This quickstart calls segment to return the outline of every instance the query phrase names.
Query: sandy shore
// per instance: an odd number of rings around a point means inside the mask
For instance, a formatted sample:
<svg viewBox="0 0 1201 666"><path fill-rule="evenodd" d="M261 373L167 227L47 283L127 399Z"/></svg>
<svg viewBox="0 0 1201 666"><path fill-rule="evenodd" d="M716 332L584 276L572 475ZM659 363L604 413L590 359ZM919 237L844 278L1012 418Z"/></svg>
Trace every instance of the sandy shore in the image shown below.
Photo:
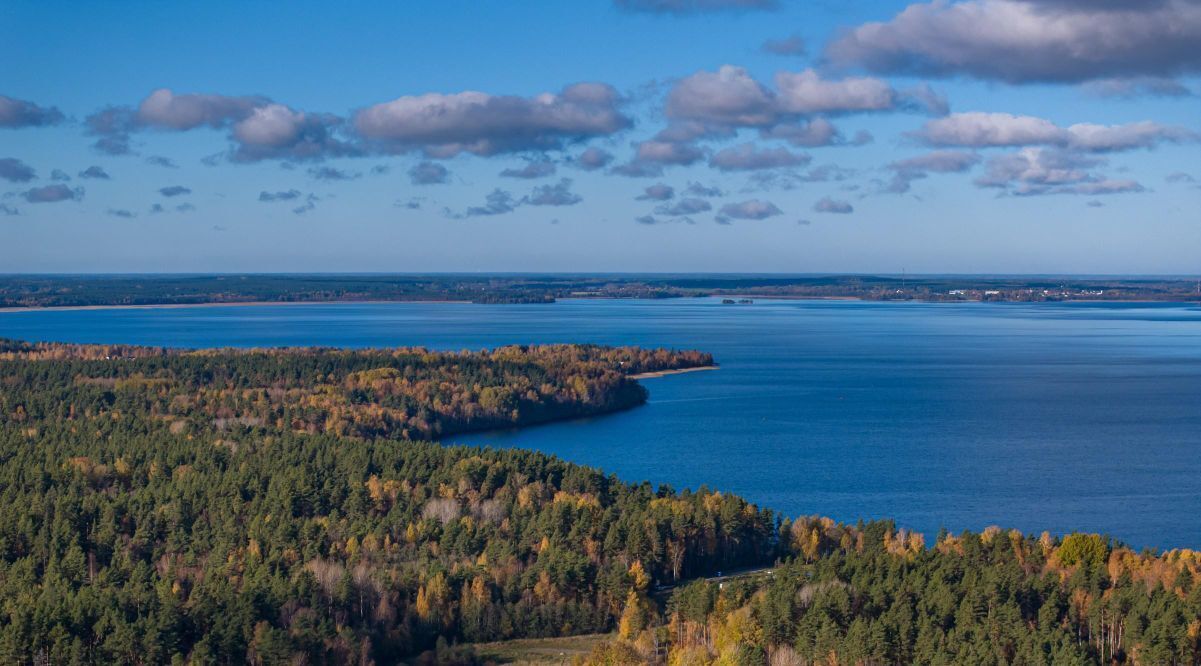
<svg viewBox="0 0 1201 666"><path fill-rule="evenodd" d="M720 367L715 365L713 366L705 366L679 369L650 372L629 375L628 378L637 380L661 377L671 375L710 370L715 370Z"/></svg>

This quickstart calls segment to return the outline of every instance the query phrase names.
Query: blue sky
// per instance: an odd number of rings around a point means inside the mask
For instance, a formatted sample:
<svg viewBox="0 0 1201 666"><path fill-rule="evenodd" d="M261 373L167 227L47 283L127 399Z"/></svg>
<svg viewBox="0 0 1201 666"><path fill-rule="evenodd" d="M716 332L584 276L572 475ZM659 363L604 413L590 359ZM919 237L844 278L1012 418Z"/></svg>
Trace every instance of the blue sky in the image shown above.
<svg viewBox="0 0 1201 666"><path fill-rule="evenodd" d="M1196 274L1201 272L1201 4L1194 0L965 0L935 3L738 0L581 0L577 2L237 3L69 3L15 1L0 10L0 272L273 271L624 271L1090 273Z"/></svg>

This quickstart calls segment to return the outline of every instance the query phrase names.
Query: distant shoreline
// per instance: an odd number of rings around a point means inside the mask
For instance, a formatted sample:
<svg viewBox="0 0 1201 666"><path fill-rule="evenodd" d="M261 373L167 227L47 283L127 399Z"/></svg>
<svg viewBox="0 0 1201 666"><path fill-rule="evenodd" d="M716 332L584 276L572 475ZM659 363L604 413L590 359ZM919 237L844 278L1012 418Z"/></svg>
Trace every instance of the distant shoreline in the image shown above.
<svg viewBox="0 0 1201 666"><path fill-rule="evenodd" d="M412 303L434 303L449 304L453 303L472 304L471 300L425 299L403 299L381 300L371 300L272 301L201 302L193 303L133 304L87 305L53 306L34 306L0 307L0 313L13 312L68 311L105 310L164 309L174 309L198 307L221 307L276 306L280 305L295 306L334 304L365 304Z"/></svg>
<svg viewBox="0 0 1201 666"><path fill-rule="evenodd" d="M348 300L335 300L293 301L250 301L143 304L118 304L0 307L0 314L12 313L66 311L166 309L225 307L342 305L352 304L373 305L403 303L450 304L477 304L472 300L432 299L390 299ZM905 302L939 304L992 303L1052 304L1059 303L1123 303L1196 304L1193 300L1126 299L1076 299L1068 298L1050 301L988 300L965 299L961 300L941 300L917 298L890 300L866 298L858 296L776 295L752 294L709 294L707 298L731 298L769 301L852 301L868 303L901 303ZM557 302L569 300L637 300L629 297L608 296L592 297L558 297ZM492 305L504 305L508 303L480 303ZM693 296L681 296L676 298L697 298Z"/></svg>
<svg viewBox="0 0 1201 666"><path fill-rule="evenodd" d="M656 378L671 375L681 374L701 371L716 370L720 367L716 365L704 366L676 369L648 372L631 375L627 375L628 379L638 380Z"/></svg>
<svg viewBox="0 0 1201 666"><path fill-rule="evenodd" d="M1121 303L1193 304L1199 302L1194 300L1126 299L1090 299L1064 298L1057 300L1011 300L1007 299L997 300L968 299L948 300L921 298L899 299L876 299L857 296L828 296L739 294L713 296L715 297L742 298L753 300L777 300L858 301L868 303L902 303L953 304L976 303L1003 304L1043 304L1088 303L1110 304Z"/></svg>

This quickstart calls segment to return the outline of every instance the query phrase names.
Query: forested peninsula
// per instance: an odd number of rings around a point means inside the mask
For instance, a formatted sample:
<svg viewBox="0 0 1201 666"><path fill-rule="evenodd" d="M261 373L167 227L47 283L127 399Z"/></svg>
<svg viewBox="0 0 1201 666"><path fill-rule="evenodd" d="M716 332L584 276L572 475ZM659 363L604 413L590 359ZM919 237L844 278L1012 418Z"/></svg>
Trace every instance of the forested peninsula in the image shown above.
<svg viewBox="0 0 1201 666"><path fill-rule="evenodd" d="M605 412L640 405L647 393L630 375L714 364L701 352L557 345L449 353L417 349L180 350L0 341L0 663L229 663L302 664L479 663L473 642L611 632L585 663L768 664L1020 663L1025 664L1197 664L1201 658L1201 552L1138 552L1099 535L1029 535L998 529L941 535L932 543L885 520L851 525L815 517L785 518L726 493L633 483L536 452L445 446L429 442L455 433Z"/></svg>

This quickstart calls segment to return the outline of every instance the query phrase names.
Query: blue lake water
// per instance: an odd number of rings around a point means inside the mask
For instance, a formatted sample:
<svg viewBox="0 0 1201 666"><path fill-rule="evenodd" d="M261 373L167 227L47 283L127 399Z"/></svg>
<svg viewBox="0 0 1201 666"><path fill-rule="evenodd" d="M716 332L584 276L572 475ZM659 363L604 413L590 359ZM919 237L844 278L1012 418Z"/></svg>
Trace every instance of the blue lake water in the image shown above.
<svg viewBox="0 0 1201 666"><path fill-rule="evenodd" d="M931 535L943 526L955 531L997 524L1029 532L1082 530L1107 533L1137 546L1201 548L1201 309L1194 305L1098 304L897 304L844 301L759 301L749 306L727 306L714 299L656 301L566 301L551 305L393 304L340 304L21 312L0 313L0 336L32 340L125 343L194 347L303 345L364 346L422 345L439 349L475 349L513 343L586 342L704 349L714 354L722 369L647 380L650 404L629 412L526 429L455 438L462 443L536 449L616 473L625 480L728 490L788 515L821 514L845 521L884 517Z"/></svg>

